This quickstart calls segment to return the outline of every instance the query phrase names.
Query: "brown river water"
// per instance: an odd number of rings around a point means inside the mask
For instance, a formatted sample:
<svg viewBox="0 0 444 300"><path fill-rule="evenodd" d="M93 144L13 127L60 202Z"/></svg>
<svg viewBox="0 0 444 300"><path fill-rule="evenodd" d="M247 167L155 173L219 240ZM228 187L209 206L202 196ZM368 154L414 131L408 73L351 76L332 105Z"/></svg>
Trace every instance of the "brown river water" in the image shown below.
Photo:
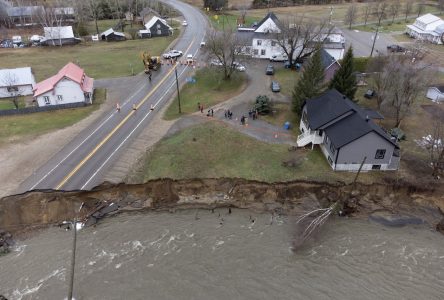
<svg viewBox="0 0 444 300"><path fill-rule="evenodd" d="M272 220L270 215L252 213L245 210L233 210L230 215L226 209L218 209L213 212L205 210L170 213L145 213L123 214L103 220L97 227L84 228L78 231L77 254L74 293L76 299L437 299L444 299L444 236L423 225L410 225L398 228L388 227L365 220L335 218L330 220L317 235L297 251L291 251L296 232L295 217L276 217ZM45 230L31 238L17 243L13 252L0 258L0 293L10 300L27 299L65 299L68 291L67 281L71 255L72 233L57 227Z"/></svg>

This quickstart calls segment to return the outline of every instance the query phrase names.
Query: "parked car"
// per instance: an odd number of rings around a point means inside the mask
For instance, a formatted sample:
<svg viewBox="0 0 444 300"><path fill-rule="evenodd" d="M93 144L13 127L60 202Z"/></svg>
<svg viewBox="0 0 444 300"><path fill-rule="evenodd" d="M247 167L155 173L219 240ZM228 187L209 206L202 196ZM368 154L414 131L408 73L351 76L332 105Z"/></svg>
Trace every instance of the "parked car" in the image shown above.
<svg viewBox="0 0 444 300"><path fill-rule="evenodd" d="M233 62L233 66L234 65L236 70L242 72L246 71L245 65L244 67L242 64L241 64L237 62Z"/></svg>
<svg viewBox="0 0 444 300"><path fill-rule="evenodd" d="M214 59L210 61L210 65L213 66L219 66L217 67L223 66L223 63L217 59Z"/></svg>
<svg viewBox="0 0 444 300"><path fill-rule="evenodd" d="M274 67L272 65L268 65L266 68L266 75L274 75Z"/></svg>
<svg viewBox="0 0 444 300"><path fill-rule="evenodd" d="M387 51L390 52L405 52L406 50L405 48L399 45L394 44L392 45L387 46Z"/></svg>
<svg viewBox="0 0 444 300"><path fill-rule="evenodd" d="M186 57L186 63L188 64L192 64L194 61L194 59L192 54L188 54Z"/></svg>
<svg viewBox="0 0 444 300"><path fill-rule="evenodd" d="M9 39L4 39L6 40L1 41L0 46L0 48L13 48L14 46L13 41Z"/></svg>
<svg viewBox="0 0 444 300"><path fill-rule="evenodd" d="M163 54L163 58L168 59L173 58L177 58L182 56L183 54L183 52L178 50L171 50L168 52Z"/></svg>
<svg viewBox="0 0 444 300"><path fill-rule="evenodd" d="M188 24L186 20L185 19L182 23L182 26L187 26Z"/></svg>
<svg viewBox="0 0 444 300"><path fill-rule="evenodd" d="M364 95L365 98L370 99L376 95L376 92L374 90L368 89Z"/></svg>
<svg viewBox="0 0 444 300"><path fill-rule="evenodd" d="M301 68L301 63L292 62L294 63L291 66L290 63L288 60L284 62L284 68L288 69L292 68L290 69L300 70Z"/></svg>
<svg viewBox="0 0 444 300"><path fill-rule="evenodd" d="M288 60L288 58L287 54L283 53L279 53L281 54L273 54L270 58L269 60L272 62L274 61L275 62L283 62Z"/></svg>
<svg viewBox="0 0 444 300"><path fill-rule="evenodd" d="M278 82L276 81L272 81L271 84L271 88L272 92L280 92L280 86Z"/></svg>

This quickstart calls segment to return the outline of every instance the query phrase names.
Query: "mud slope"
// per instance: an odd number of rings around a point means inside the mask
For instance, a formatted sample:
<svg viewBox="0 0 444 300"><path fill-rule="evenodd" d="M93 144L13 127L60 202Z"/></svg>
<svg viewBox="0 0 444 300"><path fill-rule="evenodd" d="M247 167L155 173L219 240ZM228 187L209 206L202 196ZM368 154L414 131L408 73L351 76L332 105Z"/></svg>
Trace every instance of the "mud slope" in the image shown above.
<svg viewBox="0 0 444 300"><path fill-rule="evenodd" d="M419 187L401 183L394 183L365 185L359 184L354 187L341 183L333 184L299 181L273 184L239 179L225 179L207 179L177 180L165 179L150 181L144 184L135 185L121 184L113 185L105 183L90 191L33 191L0 199L0 228L12 232L18 232L61 222L73 218L80 205L84 202L84 207L78 217L83 218L112 203L118 204L119 211L138 210L168 210L198 208L233 207L250 209L259 212L272 212L286 214L296 214L318 207L324 207L338 200L346 201L353 216L364 216L381 209L389 213L414 215L424 220L433 226L440 221L444 207L444 198L441 185L435 184Z"/></svg>

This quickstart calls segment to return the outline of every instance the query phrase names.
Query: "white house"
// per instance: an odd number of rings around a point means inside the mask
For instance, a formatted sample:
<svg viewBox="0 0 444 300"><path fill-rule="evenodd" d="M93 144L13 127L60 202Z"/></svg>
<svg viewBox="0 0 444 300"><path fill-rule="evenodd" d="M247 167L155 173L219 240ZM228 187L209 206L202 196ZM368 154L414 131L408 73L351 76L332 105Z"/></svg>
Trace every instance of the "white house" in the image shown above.
<svg viewBox="0 0 444 300"><path fill-rule="evenodd" d="M73 31L72 26L60 26L56 27L44 27L44 39L39 42L44 45L54 46L67 45L71 45L79 43L81 41L79 38L75 38Z"/></svg>
<svg viewBox="0 0 444 300"><path fill-rule="evenodd" d="M428 41L434 43L439 44L443 44L444 36L444 21L438 17L431 14L427 14L422 16L418 17L412 25L407 25L406 31L408 35L414 38Z"/></svg>
<svg viewBox="0 0 444 300"><path fill-rule="evenodd" d="M86 75L83 69L73 63L68 63L55 75L37 84L34 89L34 96L39 106L56 105L79 102L92 103L93 87L94 80Z"/></svg>
<svg viewBox="0 0 444 300"><path fill-rule="evenodd" d="M431 86L433 87L429 87L427 91L426 97L436 102L444 102L444 86Z"/></svg>
<svg viewBox="0 0 444 300"><path fill-rule="evenodd" d="M36 84L34 76L30 67L23 67L25 68L8 69L4 69L0 70L0 98L5 98L17 95L21 95L24 96L33 94L33 89Z"/></svg>
<svg viewBox="0 0 444 300"><path fill-rule="evenodd" d="M252 28L238 27L238 35L241 40L244 39L248 45L251 39L251 47L249 46L245 47L244 52L250 53L252 57L257 58L269 59L272 55L281 53L283 52L282 47L278 45L277 41L274 34L281 32L279 21L274 13L269 12L262 21L258 23L256 29ZM345 39L342 32L338 29L334 28L333 31L324 34L319 37L319 40L324 40L323 48L333 57L337 60L342 59L344 54L344 47Z"/></svg>

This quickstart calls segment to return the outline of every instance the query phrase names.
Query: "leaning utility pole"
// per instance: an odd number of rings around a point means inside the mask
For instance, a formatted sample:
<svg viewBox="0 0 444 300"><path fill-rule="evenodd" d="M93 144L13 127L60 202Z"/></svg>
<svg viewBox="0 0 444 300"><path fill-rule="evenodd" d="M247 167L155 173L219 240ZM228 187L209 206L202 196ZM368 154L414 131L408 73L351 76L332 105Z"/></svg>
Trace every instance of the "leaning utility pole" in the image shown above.
<svg viewBox="0 0 444 300"><path fill-rule="evenodd" d="M374 49L376 41L378 36L379 26L377 26L376 29L375 34L373 40L372 48L371 51L370 56L371 58L374 50Z"/></svg>
<svg viewBox="0 0 444 300"><path fill-rule="evenodd" d="M178 104L179 114L181 114L181 108L180 95L180 91L178 82L177 67L177 62L176 60L176 65L174 66L175 72L176 83L178 98Z"/></svg>

